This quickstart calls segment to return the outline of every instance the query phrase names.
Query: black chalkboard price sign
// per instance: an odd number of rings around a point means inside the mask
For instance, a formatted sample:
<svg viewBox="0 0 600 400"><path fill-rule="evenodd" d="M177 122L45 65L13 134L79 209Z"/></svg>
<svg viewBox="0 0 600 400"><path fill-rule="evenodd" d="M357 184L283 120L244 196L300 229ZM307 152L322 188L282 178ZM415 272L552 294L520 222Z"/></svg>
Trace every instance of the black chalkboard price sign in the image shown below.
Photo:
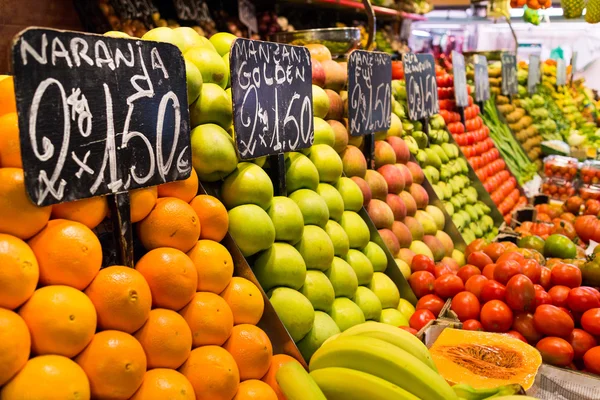
<svg viewBox="0 0 600 400"><path fill-rule="evenodd" d="M173 4L177 15L177 18L182 20L189 21L193 21L199 23L210 21L212 20L207 4L202 0L173 0Z"/></svg>
<svg viewBox="0 0 600 400"><path fill-rule="evenodd" d="M120 39L91 34L35 28L31 28L20 33L13 42L12 54L21 148L27 193L35 204L44 205L121 192L187 178L191 172L191 156L187 101L185 66L181 52L172 44L126 39Z"/></svg>
<svg viewBox="0 0 600 400"><path fill-rule="evenodd" d="M490 97L490 90L488 68L487 57L480 55L474 55L474 62L475 94L475 100L478 102L483 102L487 101Z"/></svg>
<svg viewBox="0 0 600 400"><path fill-rule="evenodd" d="M237 149L241 159L249 159L303 149L312 146L314 135L312 97L312 65L309 50L303 47L238 38L234 42L230 55L230 62L234 125Z"/></svg>
<svg viewBox="0 0 600 400"><path fill-rule="evenodd" d="M456 105L459 107L467 107L469 104L468 99L468 95L466 77L465 61L464 56L456 51L452 51L452 63L454 79L454 88Z"/></svg>
<svg viewBox="0 0 600 400"><path fill-rule="evenodd" d="M132 19L141 17L140 11L139 11L131 0L110 0L110 3L114 9L116 14L123 20Z"/></svg>
<svg viewBox="0 0 600 400"><path fill-rule="evenodd" d="M348 61L348 113L351 136L359 136L389 129L391 122L391 79L392 75L391 62L391 57L385 53L356 50L350 54Z"/></svg>
<svg viewBox="0 0 600 400"><path fill-rule="evenodd" d="M528 93L533 94L536 92L537 85L540 81L540 56L532 54L529 57L528 76L527 85L528 89Z"/></svg>
<svg viewBox="0 0 600 400"><path fill-rule="evenodd" d="M429 54L423 54L405 53L403 56L403 65L405 76L409 115L409 119L413 120L417 120L429 117L439 112L439 108L435 70L435 65L433 55Z"/></svg>
<svg viewBox="0 0 600 400"><path fill-rule="evenodd" d="M501 53L502 75L502 93L505 95L513 95L518 93L518 83L516 74L517 70L516 63L516 56L506 52Z"/></svg>

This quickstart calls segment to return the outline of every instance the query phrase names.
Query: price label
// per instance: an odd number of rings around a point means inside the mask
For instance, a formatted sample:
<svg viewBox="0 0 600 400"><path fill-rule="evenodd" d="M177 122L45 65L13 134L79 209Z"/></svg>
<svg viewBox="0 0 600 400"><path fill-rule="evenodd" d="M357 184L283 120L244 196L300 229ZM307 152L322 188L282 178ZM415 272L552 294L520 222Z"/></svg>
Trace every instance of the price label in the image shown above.
<svg viewBox="0 0 600 400"><path fill-rule="evenodd" d="M509 53L504 52L501 54L502 72L502 93L505 95L512 95L518 93L518 83L516 74L517 70L516 65L516 56Z"/></svg>
<svg viewBox="0 0 600 400"><path fill-rule="evenodd" d="M540 81L540 59L539 55L533 55L533 54L529 56L528 79L527 84L529 93L532 94L536 93L537 85Z"/></svg>
<svg viewBox="0 0 600 400"><path fill-rule="evenodd" d="M475 81L475 100L478 102L483 102L487 101L490 97L490 90L488 68L487 57L480 55L474 55L474 65L475 73L474 71Z"/></svg>
<svg viewBox="0 0 600 400"><path fill-rule="evenodd" d="M403 56L403 65L405 76L409 115L409 119L413 120L417 120L429 117L439 112L439 108L435 67L433 55L429 54L423 54L405 53Z"/></svg>
<svg viewBox="0 0 600 400"><path fill-rule="evenodd" d="M557 61L556 70L557 68L556 77L556 84L557 86L561 86L566 85L566 63L564 59L558 59Z"/></svg>
<svg viewBox="0 0 600 400"><path fill-rule="evenodd" d="M177 14L177 18L183 20L190 21L194 21L198 23L206 22L212 20L207 4L201 0L172 0Z"/></svg>
<svg viewBox="0 0 600 400"><path fill-rule="evenodd" d="M151 0L132 0L133 3L139 15L149 26L153 26L153 14L159 11Z"/></svg>
<svg viewBox="0 0 600 400"><path fill-rule="evenodd" d="M258 27L256 15L256 10L254 4L249 0L238 0L238 13L240 21L253 33L258 33Z"/></svg>
<svg viewBox="0 0 600 400"><path fill-rule="evenodd" d="M391 122L391 57L385 53L356 50L350 54L348 62L348 112L351 136L359 136L389 129Z"/></svg>
<svg viewBox="0 0 600 400"><path fill-rule="evenodd" d="M454 80L454 88L456 105L459 107L466 107L469 105L468 98L466 75L465 63L464 56L456 51L452 51L452 61Z"/></svg>
<svg viewBox="0 0 600 400"><path fill-rule="evenodd" d="M312 145L314 138L312 95L312 64L309 51L304 47L238 38L234 42L230 55L230 61L235 133L238 152L242 159L249 159L307 148Z"/></svg>
<svg viewBox="0 0 600 400"><path fill-rule="evenodd" d="M13 42L12 54L21 148L26 189L33 202L41 206L150 186L187 178L191 172L191 159L185 66L181 52L172 44L109 37L75 32L31 28L20 33Z"/></svg>
<svg viewBox="0 0 600 400"><path fill-rule="evenodd" d="M141 15L139 11L136 7L131 0L110 0L110 3L114 9L116 14L123 20L139 18Z"/></svg>

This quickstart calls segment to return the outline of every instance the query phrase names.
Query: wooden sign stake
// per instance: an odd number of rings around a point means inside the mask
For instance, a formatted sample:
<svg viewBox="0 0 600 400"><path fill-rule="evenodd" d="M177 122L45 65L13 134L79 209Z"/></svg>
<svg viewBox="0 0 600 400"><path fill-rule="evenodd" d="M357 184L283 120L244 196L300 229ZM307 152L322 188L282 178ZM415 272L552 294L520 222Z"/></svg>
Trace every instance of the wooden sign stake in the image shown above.
<svg viewBox="0 0 600 400"><path fill-rule="evenodd" d="M115 242L117 247L117 254L120 264L133 268L134 264L132 229L132 225L130 215L130 199L129 192L125 191L114 194L107 197L111 218L113 225L113 234L115 238Z"/></svg>
<svg viewBox="0 0 600 400"><path fill-rule="evenodd" d="M367 134L363 136L363 153L367 162L367 169L375 169L375 154L374 156L375 148L375 141L374 134Z"/></svg>
<svg viewBox="0 0 600 400"><path fill-rule="evenodd" d="M286 179L285 157L283 153L268 156L269 166L269 175L271 180L274 184L274 196L287 196Z"/></svg>

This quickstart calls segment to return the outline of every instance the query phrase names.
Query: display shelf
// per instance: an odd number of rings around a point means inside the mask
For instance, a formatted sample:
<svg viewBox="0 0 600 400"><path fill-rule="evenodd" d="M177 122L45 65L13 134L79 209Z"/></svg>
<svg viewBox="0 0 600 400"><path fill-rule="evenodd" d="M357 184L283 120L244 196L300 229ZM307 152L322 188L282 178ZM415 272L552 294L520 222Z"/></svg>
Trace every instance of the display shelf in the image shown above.
<svg viewBox="0 0 600 400"><path fill-rule="evenodd" d="M310 0L306 2L302 1L303 4L334 8L340 10L351 10L362 11L366 9L363 3L351 0ZM372 7L377 17L388 19L408 19L418 21L425 21L427 18L423 15L408 13L390 8L372 5ZM293 3L298 3L298 0L280 0L280 2Z"/></svg>

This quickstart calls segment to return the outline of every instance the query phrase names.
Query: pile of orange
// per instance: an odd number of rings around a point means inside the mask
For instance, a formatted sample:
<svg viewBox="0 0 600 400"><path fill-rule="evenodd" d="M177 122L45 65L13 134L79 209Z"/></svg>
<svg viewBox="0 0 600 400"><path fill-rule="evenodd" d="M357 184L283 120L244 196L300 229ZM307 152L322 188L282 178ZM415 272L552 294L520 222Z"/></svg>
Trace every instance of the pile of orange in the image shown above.
<svg viewBox="0 0 600 400"><path fill-rule="evenodd" d="M131 217L140 240L147 252L133 268L112 266L102 269L102 246L93 230L108 216L107 199L98 197L40 208L31 203L25 192L12 79L0 77L0 394L1 400L64 398L154 399L267 400L284 399L274 378L278 366L295 359L279 355L275 356L268 335L255 325L261 320L264 308L262 291L249 280L233 276L234 266L230 252L220 243L228 229L227 211L219 199L206 195L197 195L199 184L194 170L187 180L131 191Z"/></svg>

